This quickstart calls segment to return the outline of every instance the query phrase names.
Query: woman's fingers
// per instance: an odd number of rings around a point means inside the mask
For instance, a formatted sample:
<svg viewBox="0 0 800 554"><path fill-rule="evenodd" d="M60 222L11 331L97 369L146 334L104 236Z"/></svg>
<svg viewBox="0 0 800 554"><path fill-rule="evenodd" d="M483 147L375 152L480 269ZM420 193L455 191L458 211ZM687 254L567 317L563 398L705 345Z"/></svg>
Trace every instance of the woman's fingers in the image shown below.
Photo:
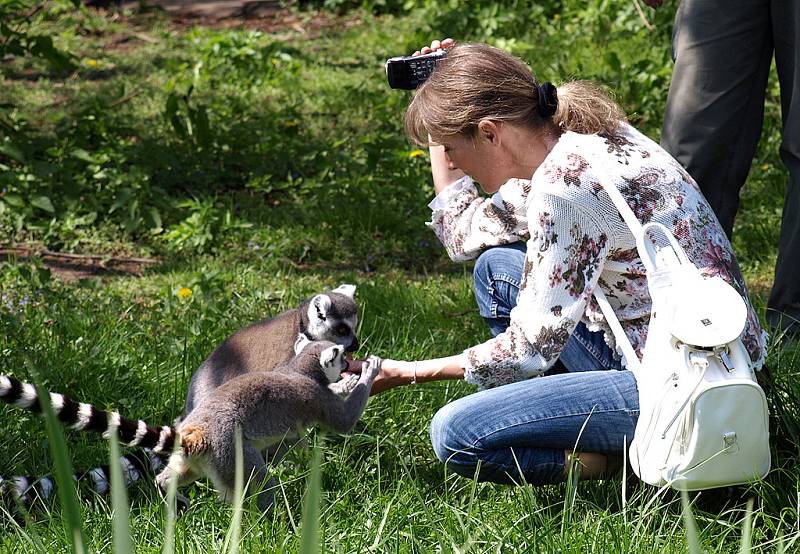
<svg viewBox="0 0 800 554"><path fill-rule="evenodd" d="M413 53L412 56L424 55L441 49L445 49L449 48L455 44L455 40L451 38L447 38L442 40L435 39L432 41L430 46L425 46L418 50Z"/></svg>

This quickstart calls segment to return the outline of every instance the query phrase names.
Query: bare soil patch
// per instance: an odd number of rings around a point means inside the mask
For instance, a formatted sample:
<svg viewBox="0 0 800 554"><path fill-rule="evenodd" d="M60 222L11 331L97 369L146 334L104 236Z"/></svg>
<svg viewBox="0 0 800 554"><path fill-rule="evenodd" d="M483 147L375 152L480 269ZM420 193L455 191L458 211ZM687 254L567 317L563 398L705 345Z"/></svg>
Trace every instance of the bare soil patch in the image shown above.
<svg viewBox="0 0 800 554"><path fill-rule="evenodd" d="M172 24L179 28L187 28L197 26L216 28L250 28L273 34L278 33L298 34L310 39L317 37L328 31L342 30L357 25L360 21L358 14L339 15L325 11L300 11L286 7L280 0L148 0L143 6L139 1L125 0L120 6L129 9L136 13L143 13L157 9L168 15ZM125 49L125 42L146 37L128 37L127 41L121 41L116 44Z"/></svg>
<svg viewBox="0 0 800 554"><path fill-rule="evenodd" d="M72 282L87 278L103 276L141 276L147 267L152 267L160 263L158 259L79 254L64 253L21 247L11 247L9 248L0 248L0 261L12 260L23 261L41 260L44 267L50 269L55 276L65 282Z"/></svg>

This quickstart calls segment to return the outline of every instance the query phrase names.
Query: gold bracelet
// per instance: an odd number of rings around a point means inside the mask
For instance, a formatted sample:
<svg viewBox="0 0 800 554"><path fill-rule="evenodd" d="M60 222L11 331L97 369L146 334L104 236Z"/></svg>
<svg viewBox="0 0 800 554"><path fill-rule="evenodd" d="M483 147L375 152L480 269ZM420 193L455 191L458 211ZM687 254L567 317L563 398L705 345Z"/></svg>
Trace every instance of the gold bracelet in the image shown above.
<svg viewBox="0 0 800 554"><path fill-rule="evenodd" d="M418 362L415 361L413 367L413 376L410 384L415 385L417 384L417 368Z"/></svg>

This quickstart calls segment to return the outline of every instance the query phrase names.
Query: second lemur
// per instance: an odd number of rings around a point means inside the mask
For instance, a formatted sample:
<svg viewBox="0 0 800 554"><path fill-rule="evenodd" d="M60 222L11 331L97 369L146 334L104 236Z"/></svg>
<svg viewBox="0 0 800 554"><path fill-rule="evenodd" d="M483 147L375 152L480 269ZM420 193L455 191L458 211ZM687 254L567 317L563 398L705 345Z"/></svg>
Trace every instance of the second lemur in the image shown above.
<svg viewBox="0 0 800 554"><path fill-rule="evenodd" d="M329 292L317 294L297 307L289 310L275 317L262 320L235 332L210 354L193 375L189 384L183 414L184 418L207 396L221 385L238 376L252 372L270 371L288 362L294 355L293 346L299 334L313 341L328 341L341 345L348 352L354 352L360 347L355 334L358 318L358 309L354 300L355 286L344 284ZM356 381L352 376L334 387L345 395Z"/></svg>
<svg viewBox="0 0 800 554"><path fill-rule="evenodd" d="M339 433L346 433L352 429L365 409L373 381L379 372L380 360L374 357L369 359L347 398L343 399L330 387L348 367L343 346L324 341L311 342L301 336L295 346L297 357L274 371L246 373L227 381L195 406L178 427L181 449L172 456L167 467L157 477L158 486L165 491L170 480L176 477L179 485L185 485L205 476L212 481L223 499L231 501L235 483L236 429L241 429L243 444L244 480L250 482L250 494L257 494L257 505L263 512L271 509L274 499L274 478L269 475L268 467L262 452L266 447L279 442L308 426L318 425Z"/></svg>

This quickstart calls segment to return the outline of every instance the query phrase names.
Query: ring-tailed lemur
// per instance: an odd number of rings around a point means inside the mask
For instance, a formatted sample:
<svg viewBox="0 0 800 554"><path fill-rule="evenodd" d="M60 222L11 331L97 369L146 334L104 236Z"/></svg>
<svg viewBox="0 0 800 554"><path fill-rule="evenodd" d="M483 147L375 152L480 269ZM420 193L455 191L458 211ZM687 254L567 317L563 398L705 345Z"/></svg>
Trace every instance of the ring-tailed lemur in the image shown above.
<svg viewBox="0 0 800 554"><path fill-rule="evenodd" d="M328 340L342 346L349 352L357 350L359 345L355 332L358 320L356 304L354 300L355 286L344 284L330 292L316 295L299 306L275 317L261 321L239 330L213 351L193 375L188 388L184 417L191 412L195 405L218 387L233 378L250 372L269 371L289 361L294 354L293 346L298 335L309 340ZM116 413L99 409L89 404L76 402L61 394L50 393L51 404L60 421L73 429L99 432L107 436L112 426L116 427L121 444L145 448L159 456L168 456L172 451L175 433L170 426L151 427L141 420L129 420ZM36 389L33 385L21 382L10 376L0 375L0 400L37 413L41 411ZM1 481L10 492L30 490L31 484L40 483L41 495L52 490L49 476L37 479L16 476ZM351 375L332 385L331 390L340 395L347 395L358 382L358 375ZM102 467L82 473L82 477L101 477ZM102 490L107 489L107 484L93 482L93 489Z"/></svg>
<svg viewBox="0 0 800 554"><path fill-rule="evenodd" d="M274 371L245 373L228 381L198 403L178 426L181 448L172 455L168 465L157 477L159 488L165 491L170 480L176 478L180 487L204 476L212 481L223 499L231 501L234 487L236 453L235 442L236 429L241 428L243 443L244 478L251 483L249 492L257 495L257 505L263 511L269 511L274 501L274 478L269 475L268 466L262 453L263 449L308 426L319 425L339 433L346 433L352 429L366 406L372 384L380 368L380 359L372 357L368 360L349 396L345 400L330 388L348 367L343 346L325 341L310 342L302 336L296 343L297 356Z"/></svg>
<svg viewBox="0 0 800 554"><path fill-rule="evenodd" d="M237 331L212 352L193 375L189 384L183 417L187 416L203 399L221 385L235 377L252 372L270 371L288 362L294 355L293 345L299 334L313 341L329 341L343 346L346 351L353 352L360 348L355 332L358 321L358 309L354 300L355 286L344 284L328 293L318 294L300 305L273 318L263 320ZM357 379L346 379L337 386L342 394L346 394Z"/></svg>
<svg viewBox="0 0 800 554"><path fill-rule="evenodd" d="M170 426L155 427L147 425L144 421L124 418L118 412L109 412L85 403L79 403L62 394L49 392L50 403L57 418L70 428L101 433L107 438L114 428L122 445L145 448L148 454L138 453L128 454L120 458L127 484L137 481L145 472L146 466L150 465L150 472L157 472L164 463L159 458L165 458L172 453L175 441L175 430ZM39 477L17 476L6 478L0 477L0 497L7 496L27 504L36 497L49 498L54 490L54 479L50 476ZM0 401L40 414L42 410L38 394L34 385L22 382L8 375L0 375ZM75 473L74 478L79 482L89 481L92 489L101 494L106 494L109 488L108 466L99 466L88 471Z"/></svg>
<svg viewBox="0 0 800 554"><path fill-rule="evenodd" d="M106 437L115 428L121 444L148 449L158 455L167 456L172 452L175 436L174 428L167 426L150 427L144 421L124 418L117 412L109 412L85 403L79 403L62 394L49 392L50 402L55 414L61 422L73 429L101 433ZM34 385L22 382L8 375L0 375L0 401L41 414L41 406L37 391Z"/></svg>

